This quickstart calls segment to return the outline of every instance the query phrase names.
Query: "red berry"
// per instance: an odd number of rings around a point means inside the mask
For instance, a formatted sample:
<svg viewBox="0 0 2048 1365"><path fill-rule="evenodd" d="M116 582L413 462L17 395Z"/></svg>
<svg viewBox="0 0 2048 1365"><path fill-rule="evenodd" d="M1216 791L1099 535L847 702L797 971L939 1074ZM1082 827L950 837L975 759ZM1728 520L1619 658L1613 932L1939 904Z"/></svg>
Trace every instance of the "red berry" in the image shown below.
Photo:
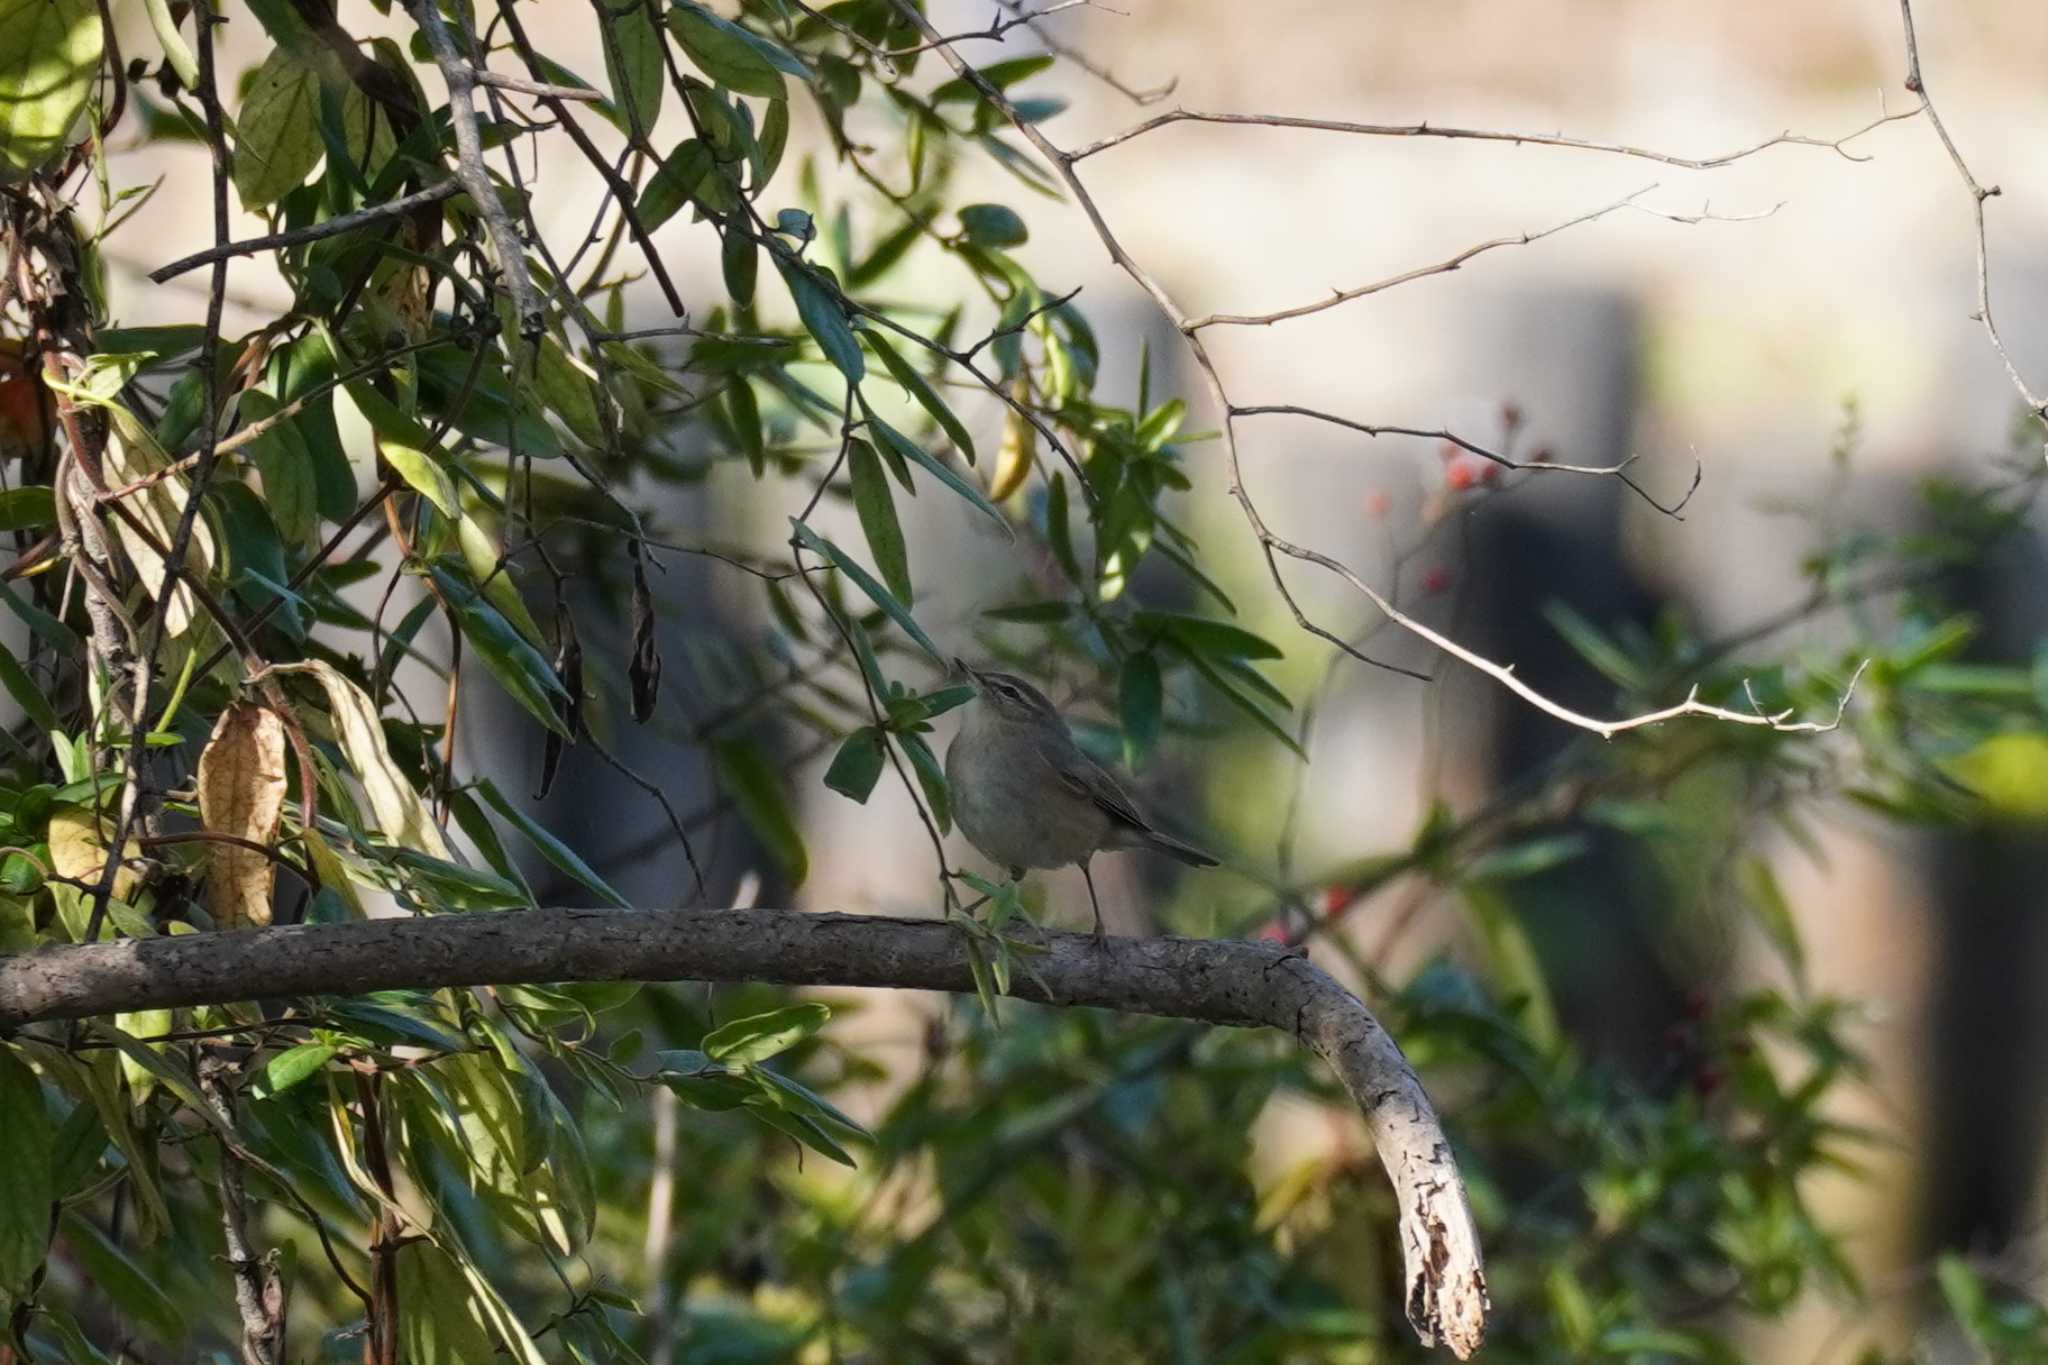
<svg viewBox="0 0 2048 1365"><path fill-rule="evenodd" d="M1389 494L1382 490L1375 490L1367 494L1365 501L1365 511L1369 518L1376 521L1384 520L1390 512L1392 500Z"/></svg>
<svg viewBox="0 0 2048 1365"><path fill-rule="evenodd" d="M1554 458L1553 450L1546 445L1540 447L1530 455L1528 463L1541 464L1550 463Z"/></svg>
<svg viewBox="0 0 2048 1365"><path fill-rule="evenodd" d="M1338 914L1348 906L1352 898L1350 889L1340 886L1333 886L1324 889L1320 898L1320 909L1323 916L1327 918Z"/></svg>
<svg viewBox="0 0 2048 1365"><path fill-rule="evenodd" d="M1481 484L1488 487L1498 486L1502 473L1502 467L1498 462L1488 461L1481 466L1479 477Z"/></svg>
<svg viewBox="0 0 2048 1365"><path fill-rule="evenodd" d="M1278 919L1267 923L1255 932L1254 939L1281 943L1285 943L1288 938L1287 930Z"/></svg>
<svg viewBox="0 0 2048 1365"><path fill-rule="evenodd" d="M1435 566L1426 572L1421 581L1421 589L1428 594L1440 594L1449 588L1453 580L1449 570L1441 566Z"/></svg>
<svg viewBox="0 0 2048 1365"><path fill-rule="evenodd" d="M1695 1072L1692 1078L1692 1086L1702 1098L1711 1098L1725 1083L1727 1078L1725 1073L1721 1068L1711 1065L1704 1065Z"/></svg>
<svg viewBox="0 0 2048 1365"><path fill-rule="evenodd" d="M1476 486L1480 479L1480 474L1472 461L1460 458L1447 465L1445 477L1447 486L1453 491L1461 492L1466 491Z"/></svg>

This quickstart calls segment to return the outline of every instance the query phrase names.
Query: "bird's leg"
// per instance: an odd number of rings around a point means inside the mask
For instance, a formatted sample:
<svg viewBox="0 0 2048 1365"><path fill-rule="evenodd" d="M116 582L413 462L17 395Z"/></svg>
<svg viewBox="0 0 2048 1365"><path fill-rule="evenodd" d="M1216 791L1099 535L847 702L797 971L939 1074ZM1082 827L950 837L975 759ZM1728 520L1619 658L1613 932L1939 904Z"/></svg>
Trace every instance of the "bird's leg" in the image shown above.
<svg viewBox="0 0 2048 1365"><path fill-rule="evenodd" d="M1103 946L1106 942L1106 931L1096 892L1092 882L1092 875L1088 861L1084 860L1079 865L1084 877L1084 881L1089 892L1094 919L1094 936L1098 946Z"/></svg>

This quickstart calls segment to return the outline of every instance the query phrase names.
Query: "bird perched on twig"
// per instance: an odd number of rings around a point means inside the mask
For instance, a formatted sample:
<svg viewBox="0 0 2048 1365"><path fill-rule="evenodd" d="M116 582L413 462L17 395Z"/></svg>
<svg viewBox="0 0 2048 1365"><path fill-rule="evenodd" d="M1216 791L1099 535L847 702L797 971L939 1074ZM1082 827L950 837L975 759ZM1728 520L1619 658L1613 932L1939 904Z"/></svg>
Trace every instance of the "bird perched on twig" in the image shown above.
<svg viewBox="0 0 2048 1365"><path fill-rule="evenodd" d="M1025 870L1079 866L1089 891L1097 941L1106 936L1090 870L1091 856L1103 850L1150 849L1194 867L1216 866L1217 858L1153 828L1114 777L1076 744L1067 725L1050 700L1028 682L1008 673L976 670L956 659L955 667L970 676L979 695L946 753L945 766L954 820L972 845L1019 880Z"/></svg>

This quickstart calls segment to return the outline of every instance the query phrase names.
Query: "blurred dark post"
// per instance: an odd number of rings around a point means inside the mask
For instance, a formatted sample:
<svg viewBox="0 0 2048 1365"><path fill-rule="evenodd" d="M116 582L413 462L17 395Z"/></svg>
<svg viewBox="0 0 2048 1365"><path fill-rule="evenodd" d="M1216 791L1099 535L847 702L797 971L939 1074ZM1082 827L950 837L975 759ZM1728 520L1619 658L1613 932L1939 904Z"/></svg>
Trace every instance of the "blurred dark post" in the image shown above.
<svg viewBox="0 0 2048 1365"><path fill-rule="evenodd" d="M1473 516L1466 553L1455 561L1463 596L1455 636L1492 660L1513 664L1519 677L1550 698L1594 716L1613 714L1615 687L1578 654L1545 616L1548 604L1561 602L1604 633L1652 626L1658 604L1623 554L1622 527L1634 494L1617 480L1554 474L1527 478L1511 495L1493 498ZM1542 960L1563 1027L1591 1052L1649 1078L1660 1070L1668 1028L1680 1018L1683 998L1658 945L1668 905L1653 870L1613 830L1579 820L1558 830L1587 840L1588 853L1549 872L1511 884L1511 899ZM1513 295L1495 310L1486 333L1495 354L1474 357L1473 372L1496 375L1531 427L1529 449L1548 443L1559 462L1611 466L1630 455L1638 388L1639 317L1633 302L1617 294L1571 289ZM1580 733L1452 663L1447 674L1446 726L1464 733L1451 750L1489 764L1494 786L1510 785L1538 770Z"/></svg>
<svg viewBox="0 0 2048 1365"><path fill-rule="evenodd" d="M2048 961L2048 832L2037 825L1986 823L1940 835L1934 842L1930 907L1936 945L1928 1010L1929 1037L1924 1247L1999 1250L2037 1229L2044 1139L2048 1139ZM1955 586L1957 599L1979 616L1983 629L1972 650L1978 661L2026 665L2048 635L2048 544L2039 534L2017 538L2003 553L1973 565Z"/></svg>

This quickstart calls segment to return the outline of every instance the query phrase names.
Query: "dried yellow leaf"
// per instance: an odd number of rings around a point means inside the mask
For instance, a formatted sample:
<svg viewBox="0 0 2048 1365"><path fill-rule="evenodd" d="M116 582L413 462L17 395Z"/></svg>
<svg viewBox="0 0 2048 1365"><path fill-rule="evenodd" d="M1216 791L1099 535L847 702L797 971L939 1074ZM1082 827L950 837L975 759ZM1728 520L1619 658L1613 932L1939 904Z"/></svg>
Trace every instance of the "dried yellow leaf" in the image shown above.
<svg viewBox="0 0 2048 1365"><path fill-rule="evenodd" d="M301 673L313 676L327 694L334 733L363 791L375 826L393 843L447 862L449 850L420 797L394 761L386 745L377 712L368 695L324 660L273 665L264 675Z"/></svg>
<svg viewBox="0 0 2048 1365"><path fill-rule="evenodd" d="M50 817L48 841L52 868L59 876L96 886L106 864L108 843L113 834L111 818L101 819L86 807L68 806L57 809ZM116 901L131 901L140 879L136 872L125 865L116 873L111 892ZM127 846L127 856L132 859L141 857L140 847L132 839Z"/></svg>
<svg viewBox="0 0 2048 1365"><path fill-rule="evenodd" d="M258 704L241 700L224 709L197 766L197 791L202 823L207 830L269 846L277 833L286 796L284 725L276 713ZM209 912L220 929L270 924L276 864L260 852L224 842L206 845L206 895Z"/></svg>
<svg viewBox="0 0 2048 1365"><path fill-rule="evenodd" d="M1031 422L1014 408L1006 410L1005 421L989 495L990 501L1000 503L1012 495L1023 485L1035 462L1037 432ZM1012 399L1019 404L1029 403L1031 396L1029 376L1021 369L1012 387Z"/></svg>

